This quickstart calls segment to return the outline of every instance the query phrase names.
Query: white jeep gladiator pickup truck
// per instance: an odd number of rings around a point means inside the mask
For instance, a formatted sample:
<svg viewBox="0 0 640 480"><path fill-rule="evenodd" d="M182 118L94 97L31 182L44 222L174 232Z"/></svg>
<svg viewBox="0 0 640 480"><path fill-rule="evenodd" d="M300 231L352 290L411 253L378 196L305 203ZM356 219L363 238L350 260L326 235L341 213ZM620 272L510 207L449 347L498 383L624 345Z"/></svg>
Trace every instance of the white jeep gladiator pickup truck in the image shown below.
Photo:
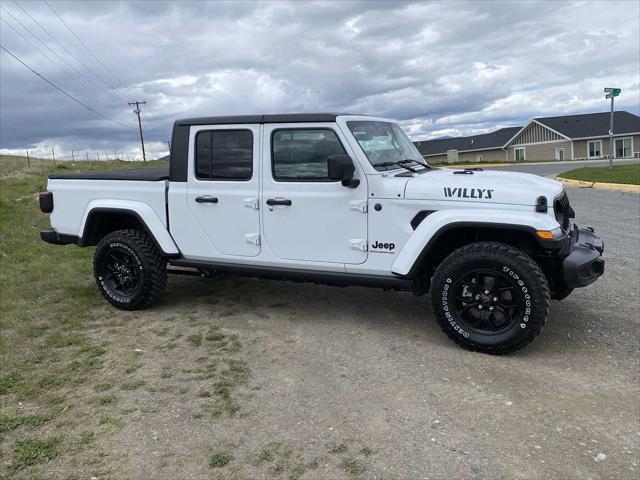
<svg viewBox="0 0 640 480"><path fill-rule="evenodd" d="M591 284L604 273L603 243L590 228L579 228L571 222L574 215L562 183L534 175L474 169L440 169L429 167L396 122L381 118L346 114L288 114L181 119L174 123L169 168L49 175L48 190L40 194L40 209L50 214L52 228L41 232L42 239L49 243L95 246L94 271L98 287L107 300L120 309L141 309L160 299L169 273L198 273L206 276L227 273L346 286L355 285L430 294L435 316L446 335L465 348L490 353L508 353L531 343L546 322L551 298L563 299L575 288Z"/></svg>

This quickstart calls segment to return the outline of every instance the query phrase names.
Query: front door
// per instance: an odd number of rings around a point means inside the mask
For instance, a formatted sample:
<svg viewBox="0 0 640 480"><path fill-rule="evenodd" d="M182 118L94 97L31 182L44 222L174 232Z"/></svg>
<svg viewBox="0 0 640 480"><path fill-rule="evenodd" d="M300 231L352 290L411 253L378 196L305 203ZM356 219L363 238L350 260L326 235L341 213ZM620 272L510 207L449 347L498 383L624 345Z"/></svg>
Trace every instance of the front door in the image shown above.
<svg viewBox="0 0 640 480"><path fill-rule="evenodd" d="M192 127L191 131L189 159L190 159L187 205L206 236L206 240L198 243L203 246L197 256L214 259L227 256L256 256L260 253L259 182L259 157L260 125L216 125Z"/></svg>
<svg viewBox="0 0 640 480"><path fill-rule="evenodd" d="M261 203L265 243L278 258L289 260L359 264L367 259L367 186L364 174L355 160L355 177L361 180L357 188L350 188L328 178L327 157L344 153L355 159L340 131L332 124L265 124L263 132L263 192Z"/></svg>

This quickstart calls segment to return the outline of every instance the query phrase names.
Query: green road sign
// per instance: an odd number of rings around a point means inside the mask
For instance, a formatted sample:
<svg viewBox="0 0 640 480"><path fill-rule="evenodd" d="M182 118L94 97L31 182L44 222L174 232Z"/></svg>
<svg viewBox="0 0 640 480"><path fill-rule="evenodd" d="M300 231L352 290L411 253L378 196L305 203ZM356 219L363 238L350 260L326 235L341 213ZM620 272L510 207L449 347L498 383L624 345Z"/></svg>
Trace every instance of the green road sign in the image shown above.
<svg viewBox="0 0 640 480"><path fill-rule="evenodd" d="M605 93L609 94L605 97L608 98L615 97L619 95L621 93L621 89L619 88L604 88L604 93Z"/></svg>

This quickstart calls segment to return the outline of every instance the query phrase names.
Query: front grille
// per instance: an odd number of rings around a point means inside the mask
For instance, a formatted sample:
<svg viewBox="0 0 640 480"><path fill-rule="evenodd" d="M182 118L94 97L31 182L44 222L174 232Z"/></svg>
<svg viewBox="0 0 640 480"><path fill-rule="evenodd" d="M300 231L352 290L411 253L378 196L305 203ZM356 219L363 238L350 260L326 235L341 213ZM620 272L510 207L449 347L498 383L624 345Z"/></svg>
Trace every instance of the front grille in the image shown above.
<svg viewBox="0 0 640 480"><path fill-rule="evenodd" d="M555 218L565 231L567 231L570 225L570 220L575 217L575 213L570 205L568 196L565 190L554 202L554 208Z"/></svg>

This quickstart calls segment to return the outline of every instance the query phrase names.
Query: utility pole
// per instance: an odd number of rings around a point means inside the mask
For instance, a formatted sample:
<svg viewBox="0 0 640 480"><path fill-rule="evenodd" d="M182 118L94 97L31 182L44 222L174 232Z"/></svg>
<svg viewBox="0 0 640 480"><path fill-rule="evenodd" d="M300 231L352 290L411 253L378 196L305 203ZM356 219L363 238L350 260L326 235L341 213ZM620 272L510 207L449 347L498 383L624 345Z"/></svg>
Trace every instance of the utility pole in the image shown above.
<svg viewBox="0 0 640 480"><path fill-rule="evenodd" d="M614 146L614 137L613 139L614 131L614 98L621 93L621 88L604 88L605 98L610 98L611 100L610 122L609 137L609 170L612 170L613 166Z"/></svg>
<svg viewBox="0 0 640 480"><path fill-rule="evenodd" d="M89 161L88 152L85 152L86 156L86 161L88 162Z"/></svg>
<svg viewBox="0 0 640 480"><path fill-rule="evenodd" d="M99 154L99 152L96 152L97 157L97 161L100 161Z"/></svg>
<svg viewBox="0 0 640 480"><path fill-rule="evenodd" d="M132 112L137 115L138 119L140 137L143 157L143 161L146 161L146 155L144 145L143 133L142 130L140 113L141 113L140 105L143 105L147 103L146 101L134 101L132 102L128 102L128 105L131 106L135 105L137 107Z"/></svg>
<svg viewBox="0 0 640 480"><path fill-rule="evenodd" d="M27 150L26 149L27 159L28 168L30 168L30 162L29 151Z"/></svg>
<svg viewBox="0 0 640 480"><path fill-rule="evenodd" d="M52 147L52 153L54 168L56 165L56 163L54 150Z"/></svg>
<svg viewBox="0 0 640 480"><path fill-rule="evenodd" d="M73 149L71 150L72 156L72 165L76 164L75 163L74 149L73 151Z"/></svg>

